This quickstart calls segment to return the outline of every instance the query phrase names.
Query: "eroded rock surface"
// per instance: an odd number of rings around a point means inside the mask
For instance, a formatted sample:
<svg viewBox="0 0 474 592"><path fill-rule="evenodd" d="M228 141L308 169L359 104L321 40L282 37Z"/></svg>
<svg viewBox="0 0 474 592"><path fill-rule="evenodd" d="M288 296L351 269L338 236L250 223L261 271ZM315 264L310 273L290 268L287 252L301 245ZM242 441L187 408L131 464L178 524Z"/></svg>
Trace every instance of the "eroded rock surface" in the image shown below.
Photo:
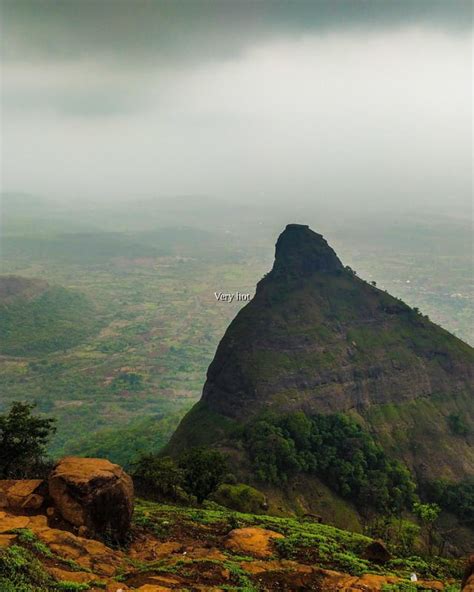
<svg viewBox="0 0 474 592"><path fill-rule="evenodd" d="M273 531L260 528L249 528L234 529L230 532L227 538L225 545L230 550L244 554L248 554L260 558L267 558L273 556L272 541L274 540L284 538L282 534Z"/></svg>
<svg viewBox="0 0 474 592"><path fill-rule="evenodd" d="M21 510L37 510L43 505L47 491L46 483L42 480L38 479L30 479L28 480L8 480L0 481L0 507Z"/></svg>

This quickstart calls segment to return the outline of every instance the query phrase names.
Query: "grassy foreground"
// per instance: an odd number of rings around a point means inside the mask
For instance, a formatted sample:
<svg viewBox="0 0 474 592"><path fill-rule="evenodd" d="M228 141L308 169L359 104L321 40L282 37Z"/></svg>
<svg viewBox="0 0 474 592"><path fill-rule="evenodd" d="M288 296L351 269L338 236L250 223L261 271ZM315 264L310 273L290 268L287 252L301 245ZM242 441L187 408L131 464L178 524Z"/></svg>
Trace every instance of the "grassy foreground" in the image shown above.
<svg viewBox="0 0 474 592"><path fill-rule="evenodd" d="M379 565L363 558L363 552L372 539L364 535L343 530L331 526L297 518L237 513L211 504L205 509L168 506L140 500L136 505L134 521L164 539L179 538L187 533L198 532L201 536L205 533L207 541L217 545L222 534L234 528L259 527L284 534L284 538L277 540L275 546L275 556L282 559L291 559L307 564L315 564L321 567L358 575L366 573L393 575L409 580L410 574L416 572L420 578L450 582L454 591L460 589L457 580L461 578L462 566L459 561L435 557L429 559L416 556L402 558L394 556L392 560L384 565Z"/></svg>
<svg viewBox="0 0 474 592"><path fill-rule="evenodd" d="M246 592L261 592L276 590L333 590L327 584L328 578L336 578L344 590L351 580L373 583L362 589L386 592L415 592L421 590L459 591L462 566L459 561L435 558L393 556L390 561L382 565L364 558L364 552L371 539L363 535L304 520L232 512L212 503L204 508L177 507L137 500L129 545L120 549L114 549L46 527L17 528L6 536L16 536L14 543L0 549L0 589L9 592L47 592L87 590L91 591L128 589L135 590L178 590L191 592L195 590L222 590ZM282 538L272 540L269 554L264 557L228 545L229 533L234 530L247 527L267 529L282 534ZM76 558L67 555L68 543L75 549L87 549L86 554L77 553ZM410 583L411 572L417 573L418 583ZM72 543L65 542L64 536L75 539ZM302 583L298 587L295 583L299 577Z"/></svg>

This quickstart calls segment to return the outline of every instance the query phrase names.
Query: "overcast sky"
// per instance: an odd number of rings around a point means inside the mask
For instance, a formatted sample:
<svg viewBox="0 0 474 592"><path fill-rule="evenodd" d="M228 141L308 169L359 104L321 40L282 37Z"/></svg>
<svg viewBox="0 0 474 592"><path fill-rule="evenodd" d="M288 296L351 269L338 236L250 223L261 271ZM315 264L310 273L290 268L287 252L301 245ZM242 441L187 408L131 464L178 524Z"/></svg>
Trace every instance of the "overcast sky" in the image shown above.
<svg viewBox="0 0 474 592"><path fill-rule="evenodd" d="M424 205L458 207L470 203L472 175L471 127L472 7L470 0L437 0L258 1L86 0L41 1L3 0L1 4L2 36L2 189L69 199L94 198L104 200L132 197L194 194L241 200L314 199L331 203Z"/></svg>

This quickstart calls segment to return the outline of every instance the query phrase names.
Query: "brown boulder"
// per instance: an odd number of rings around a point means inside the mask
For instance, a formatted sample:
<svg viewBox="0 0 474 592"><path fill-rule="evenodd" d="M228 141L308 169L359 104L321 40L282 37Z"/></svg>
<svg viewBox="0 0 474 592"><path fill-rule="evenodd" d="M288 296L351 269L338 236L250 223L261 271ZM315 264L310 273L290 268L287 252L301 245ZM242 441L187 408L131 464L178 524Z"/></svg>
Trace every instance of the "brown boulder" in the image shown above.
<svg viewBox="0 0 474 592"><path fill-rule="evenodd" d="M18 537L18 535L16 534L0 534L0 549L8 547L14 543Z"/></svg>
<svg viewBox="0 0 474 592"><path fill-rule="evenodd" d="M108 592L124 592L129 590L129 588L124 584L120 582L109 582L106 586L105 591Z"/></svg>
<svg viewBox="0 0 474 592"><path fill-rule="evenodd" d="M124 584L120 582L110 582L106 585L105 592L124 592L129 590L129 588Z"/></svg>
<svg viewBox="0 0 474 592"><path fill-rule="evenodd" d="M107 538L117 542L124 541L129 530L133 511L133 483L130 477L120 466L113 464L109 460L71 457L66 457L57 463L49 477L49 493L57 510L64 520L77 527L85 527L90 536Z"/></svg>
<svg viewBox="0 0 474 592"><path fill-rule="evenodd" d="M468 558L466 566L463 577L461 588L463 592L474 592L474 554Z"/></svg>
<svg viewBox="0 0 474 592"><path fill-rule="evenodd" d="M301 564L291 560L286 560L267 560L245 561L240 564L241 568L250 575L258 575L267 572L289 572L293 574L299 573L300 574L312 574L314 571L312 567L307 565Z"/></svg>
<svg viewBox="0 0 474 592"><path fill-rule="evenodd" d="M365 549L363 555L364 559L376 563L382 564L386 563L391 560L392 556L385 545L382 541L372 541Z"/></svg>
<svg viewBox="0 0 474 592"><path fill-rule="evenodd" d="M361 591L370 592L380 592L385 589L399 586L401 582L400 578L393 576L386 576L371 574L365 574L361 576L355 576L330 570L319 569L322 578L321 583L321 589L327 592L357 592Z"/></svg>
<svg viewBox="0 0 474 592"><path fill-rule="evenodd" d="M235 529L230 532L225 542L226 548L237 553L248 554L260 558L272 557L273 553L271 545L271 540L284 538L282 534L273 531L260 528L255 528L249 527L247 528Z"/></svg>

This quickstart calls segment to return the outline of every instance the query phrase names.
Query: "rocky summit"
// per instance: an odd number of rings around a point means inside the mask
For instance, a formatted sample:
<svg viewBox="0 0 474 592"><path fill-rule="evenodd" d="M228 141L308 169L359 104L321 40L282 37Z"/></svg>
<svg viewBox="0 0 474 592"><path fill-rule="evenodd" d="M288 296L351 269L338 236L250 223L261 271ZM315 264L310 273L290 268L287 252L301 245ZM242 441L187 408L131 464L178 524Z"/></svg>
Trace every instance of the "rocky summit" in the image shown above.
<svg viewBox="0 0 474 592"><path fill-rule="evenodd" d="M304 225L289 224L278 238L273 268L257 285L255 296L235 317L221 341L209 369L201 400L182 421L167 450L174 455L190 446L217 445L231 454L237 471L248 471L249 458L241 451L246 448L242 428L261 416L300 412L310 416L342 414L351 418L371 435L389 457L398 460L408 468L418 484L440 479L458 482L474 476L474 349L431 321L419 311L362 279L350 267L345 267L323 237ZM305 497L307 487L294 481L294 490ZM461 429L456 429L456 422L463 424Z"/></svg>

